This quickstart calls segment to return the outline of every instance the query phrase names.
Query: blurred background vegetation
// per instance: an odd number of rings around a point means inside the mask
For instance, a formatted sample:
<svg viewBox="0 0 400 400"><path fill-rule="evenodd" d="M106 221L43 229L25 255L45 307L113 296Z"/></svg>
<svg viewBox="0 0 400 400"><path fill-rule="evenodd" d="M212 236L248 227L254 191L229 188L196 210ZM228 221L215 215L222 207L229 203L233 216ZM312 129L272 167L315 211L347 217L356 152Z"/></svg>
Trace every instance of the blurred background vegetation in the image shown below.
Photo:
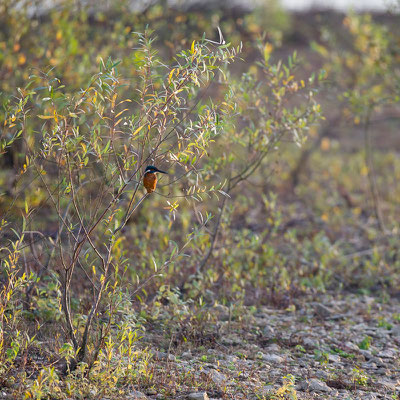
<svg viewBox="0 0 400 400"><path fill-rule="evenodd" d="M160 181L158 192L142 200L111 248L119 267L113 266L115 275L96 309L95 336L87 362L91 368L98 361L115 322L130 318L132 331L160 318L164 305L168 310L165 331L175 330L170 321L189 321L194 331L208 318L202 311L218 302L237 309L244 305L270 304L286 308L294 305L299 296L332 290L379 294L383 299L398 295L400 279L399 228L400 171L399 142L400 47L398 13L384 13L371 15L328 11L286 12L277 1L264 1L254 8L215 2L173 6L162 0L135 9L129 1L98 2L60 1L54 6L45 8L41 2L0 0L0 157L1 325L2 381L8 377L14 365L21 365L21 349L32 348L33 335L42 340L52 335L53 341L44 351L53 363L58 358L80 360L71 332L55 329L67 320L64 300L70 302L73 328L82 336L102 279L86 251L66 293L61 256L54 248L65 239L67 257L72 257L73 246L69 242L78 226L79 212L71 216L70 237L61 235L57 200L67 211L70 192L62 178L68 179L68 170L49 148L49 132L56 132L64 120L78 128L84 137L104 128L95 116L110 120L118 87L118 100L130 103L122 121L138 140L147 140L141 122L159 103L154 100L166 81L178 84L177 53L187 60L208 47L195 48L194 43L222 43L218 28L234 53L204 53L204 70L211 74L188 89L171 110L168 129L176 130L177 140L200 118L199 127L220 132L202 144L195 141L194 152L177 150L175 158L156 158L157 167L168 170L169 178ZM87 185L80 186L82 214L89 222L95 202L99 188L111 196L121 190L95 158L85 161L80 142L66 151L87 165ZM110 210L109 222L129 205L129 190L121 209ZM75 112L80 96L88 102L84 114ZM98 250L108 238L106 228L96 237ZM133 169L137 159L117 156ZM44 388L31 386L27 393L39 393ZM100 70L105 79L97 85ZM103 141L104 154L111 152ZM103 187L95 179L108 181ZM147 97L150 84L154 95ZM136 178L141 178L142 164Z"/></svg>

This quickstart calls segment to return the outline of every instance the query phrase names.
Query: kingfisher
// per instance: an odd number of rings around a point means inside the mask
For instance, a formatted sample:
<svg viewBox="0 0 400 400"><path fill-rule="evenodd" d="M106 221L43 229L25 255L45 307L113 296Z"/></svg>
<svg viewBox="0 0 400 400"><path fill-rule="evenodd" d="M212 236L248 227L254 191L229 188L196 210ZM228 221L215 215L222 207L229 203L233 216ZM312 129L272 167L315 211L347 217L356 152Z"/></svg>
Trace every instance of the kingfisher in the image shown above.
<svg viewBox="0 0 400 400"><path fill-rule="evenodd" d="M145 172L143 179L143 184L147 191L147 193L151 193L155 190L157 183L157 178L156 173L159 173L168 174L167 172L160 170L154 166L150 165L146 167Z"/></svg>

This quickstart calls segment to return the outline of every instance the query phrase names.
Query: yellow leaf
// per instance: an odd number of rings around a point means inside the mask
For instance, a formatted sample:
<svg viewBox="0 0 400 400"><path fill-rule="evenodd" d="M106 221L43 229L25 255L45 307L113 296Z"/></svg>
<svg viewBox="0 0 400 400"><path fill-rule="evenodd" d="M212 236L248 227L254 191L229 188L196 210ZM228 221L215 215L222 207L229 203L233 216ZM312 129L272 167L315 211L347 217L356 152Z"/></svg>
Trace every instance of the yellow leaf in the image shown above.
<svg viewBox="0 0 400 400"><path fill-rule="evenodd" d="M116 118L117 118L124 112L128 110L127 108L123 110L118 113L115 117Z"/></svg>
<svg viewBox="0 0 400 400"><path fill-rule="evenodd" d="M273 49L273 45L272 44L267 42L264 47L264 57L265 63L267 63L269 59Z"/></svg>
<svg viewBox="0 0 400 400"><path fill-rule="evenodd" d="M125 102L132 102L132 100L130 99L126 99L121 101L117 104L119 105L124 103Z"/></svg>
<svg viewBox="0 0 400 400"><path fill-rule="evenodd" d="M285 80L282 82L286 85L292 80L294 79L294 76L292 75L290 75L287 80Z"/></svg>
<svg viewBox="0 0 400 400"><path fill-rule="evenodd" d="M52 119L55 117L53 116L39 115L38 117L42 119Z"/></svg>
<svg viewBox="0 0 400 400"><path fill-rule="evenodd" d="M175 73L175 68L173 68L170 73L168 77L168 81L171 82L171 78L172 78L174 71Z"/></svg>
<svg viewBox="0 0 400 400"><path fill-rule="evenodd" d="M112 98L111 101L111 108L114 108L115 106L115 102L117 98L117 93L115 93Z"/></svg>
<svg viewBox="0 0 400 400"><path fill-rule="evenodd" d="M142 126L141 126L134 131L132 135L133 136L137 135L144 126L143 124Z"/></svg>

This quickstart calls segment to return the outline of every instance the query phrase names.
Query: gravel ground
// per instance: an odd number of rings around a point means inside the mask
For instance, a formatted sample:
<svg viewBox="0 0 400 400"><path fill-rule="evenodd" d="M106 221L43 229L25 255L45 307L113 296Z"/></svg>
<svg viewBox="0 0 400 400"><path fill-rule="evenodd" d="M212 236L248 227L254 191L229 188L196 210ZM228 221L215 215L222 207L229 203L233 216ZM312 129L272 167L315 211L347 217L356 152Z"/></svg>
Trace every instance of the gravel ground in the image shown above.
<svg viewBox="0 0 400 400"><path fill-rule="evenodd" d="M161 336L154 332L146 336L152 349L154 361L160 371L170 371L170 376L191 376L199 387L181 385L174 396L166 395L164 390L151 389L131 392L131 399L163 399L167 398L186 399L358 399L366 400L381 399L400 399L400 366L399 355L400 333L400 305L398 299L389 299L384 302L370 296L349 295L337 297L326 295L312 301L303 299L285 311L266 307L245 309L242 315L247 315L243 321L233 321L226 306L217 305L212 311L217 316L216 330L218 334L213 344L196 346L189 343L185 346L170 346L168 353L163 349Z"/></svg>

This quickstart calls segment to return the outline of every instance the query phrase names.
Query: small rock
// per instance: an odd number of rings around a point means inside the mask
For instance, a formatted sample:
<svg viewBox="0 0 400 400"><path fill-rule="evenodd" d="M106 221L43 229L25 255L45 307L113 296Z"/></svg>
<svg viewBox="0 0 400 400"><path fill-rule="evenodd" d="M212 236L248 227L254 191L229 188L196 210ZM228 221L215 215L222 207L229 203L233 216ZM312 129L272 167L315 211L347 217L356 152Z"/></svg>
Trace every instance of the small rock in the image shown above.
<svg viewBox="0 0 400 400"><path fill-rule="evenodd" d="M366 329L369 328L367 324L363 322L357 324L352 326L352 330L354 331L358 331L359 332L364 331L364 333Z"/></svg>
<svg viewBox="0 0 400 400"><path fill-rule="evenodd" d="M211 378L211 380L217 385L221 385L219 386L225 385L225 384L228 379L224 374L216 370L211 370L209 374Z"/></svg>
<svg viewBox="0 0 400 400"><path fill-rule="evenodd" d="M276 364L280 364L284 362L284 358L276 354L263 354L262 357L263 361L264 361Z"/></svg>
<svg viewBox="0 0 400 400"><path fill-rule="evenodd" d="M154 351L154 360L163 361L176 361L176 357L174 355L165 353L165 352L156 351L155 353Z"/></svg>
<svg viewBox="0 0 400 400"><path fill-rule="evenodd" d="M373 362L369 361L370 362L365 362L361 364L362 369L370 370L374 370L377 369L377 365Z"/></svg>
<svg viewBox="0 0 400 400"><path fill-rule="evenodd" d="M242 344L242 340L237 335L231 334L229 335L223 336L221 339L221 343L226 346L234 346Z"/></svg>
<svg viewBox="0 0 400 400"><path fill-rule="evenodd" d="M397 388L398 390L398 385L397 387L396 383L382 379L377 381L377 384L383 387L384 389L392 391L396 391Z"/></svg>
<svg viewBox="0 0 400 400"><path fill-rule="evenodd" d="M335 354L329 354L328 358L330 362L337 363L341 362L340 361L340 356Z"/></svg>
<svg viewBox="0 0 400 400"><path fill-rule="evenodd" d="M306 356L302 356L304 357L299 358L297 361L300 367L308 367L309 363L310 362L308 357Z"/></svg>
<svg viewBox="0 0 400 400"><path fill-rule="evenodd" d="M187 397L187 399L192 400L209 400L209 398L206 392L201 392L203 393L197 392L193 393L190 393Z"/></svg>
<svg viewBox="0 0 400 400"><path fill-rule="evenodd" d="M257 351L259 348L260 347L255 344L249 343L250 344L246 344L245 347L246 351Z"/></svg>
<svg viewBox="0 0 400 400"><path fill-rule="evenodd" d="M277 368L274 368L269 371L269 377L271 381L276 380L282 377L282 373L281 369Z"/></svg>
<svg viewBox="0 0 400 400"><path fill-rule="evenodd" d="M388 329L381 327L379 327L375 332L374 336L381 339L385 339L389 337L389 335L390 331Z"/></svg>
<svg viewBox="0 0 400 400"><path fill-rule="evenodd" d="M395 358L395 351L388 349L389 350L380 351L377 355L378 357L387 358Z"/></svg>
<svg viewBox="0 0 400 400"><path fill-rule="evenodd" d="M354 343L349 341L345 343L345 346L351 350L355 351L359 351L359 347Z"/></svg>
<svg viewBox="0 0 400 400"><path fill-rule="evenodd" d="M143 393L139 391L132 391L129 395L129 400L145 400L149 398Z"/></svg>
<svg viewBox="0 0 400 400"><path fill-rule="evenodd" d="M332 389L328 386L327 387L326 383L314 378L312 378L307 381L303 381L301 384L301 388L304 390L308 390L312 392L331 392Z"/></svg>
<svg viewBox="0 0 400 400"><path fill-rule="evenodd" d="M339 320L343 320L347 318L346 317L349 315L345 314L333 314L328 318L333 321Z"/></svg>
<svg viewBox="0 0 400 400"><path fill-rule="evenodd" d="M275 337L275 332L273 328L271 326L267 325L263 328L262 333L262 335L267 339L271 339Z"/></svg>
<svg viewBox="0 0 400 400"><path fill-rule="evenodd" d="M320 379L328 379L329 375L329 373L323 370L319 370L315 371L315 376Z"/></svg>
<svg viewBox="0 0 400 400"><path fill-rule="evenodd" d="M332 316L333 313L331 309L320 303L316 303L314 307L314 311L316 315L322 318L326 319Z"/></svg>
<svg viewBox="0 0 400 400"><path fill-rule="evenodd" d="M318 347L319 347L319 343L318 341L311 338L305 338L303 341L303 345L308 348L311 349Z"/></svg>
<svg viewBox="0 0 400 400"><path fill-rule="evenodd" d="M273 352L279 352L281 349L279 345L275 343L272 344L267 347L267 349L268 351Z"/></svg>
<svg viewBox="0 0 400 400"><path fill-rule="evenodd" d="M359 352L364 356L366 360L370 360L373 357L370 351L369 350L365 350L359 349Z"/></svg>
<svg viewBox="0 0 400 400"><path fill-rule="evenodd" d="M373 392L366 394L361 397L361 400L375 400L379 399L380 395L377 393L371 393Z"/></svg>
<svg viewBox="0 0 400 400"><path fill-rule="evenodd" d="M396 325L392 326L392 328L389 333L394 336L396 336L400 337L400 325Z"/></svg>
<svg viewBox="0 0 400 400"><path fill-rule="evenodd" d="M387 366L387 362L383 361L382 358L378 357L376 357L372 356L371 358L371 362L374 362L377 366L383 368L381 367L385 368Z"/></svg>
<svg viewBox="0 0 400 400"><path fill-rule="evenodd" d="M225 358L227 362L232 363L237 363L239 359L237 359L239 358L233 355L226 355Z"/></svg>
<svg viewBox="0 0 400 400"><path fill-rule="evenodd" d="M363 299L363 303L364 302L369 306L370 306L375 302L375 298L370 296L364 295Z"/></svg>
<svg viewBox="0 0 400 400"><path fill-rule="evenodd" d="M387 373L387 369L383 367L379 368L377 368L375 372L375 375L381 375L385 376Z"/></svg>

